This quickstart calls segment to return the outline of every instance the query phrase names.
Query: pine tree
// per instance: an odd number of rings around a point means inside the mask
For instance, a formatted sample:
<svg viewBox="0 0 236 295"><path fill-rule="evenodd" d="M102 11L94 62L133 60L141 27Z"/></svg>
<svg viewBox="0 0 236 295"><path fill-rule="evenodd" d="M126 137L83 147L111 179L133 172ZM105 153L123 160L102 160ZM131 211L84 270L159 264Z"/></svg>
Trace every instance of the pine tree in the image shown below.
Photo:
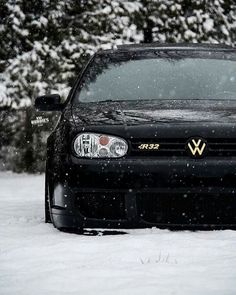
<svg viewBox="0 0 236 295"><path fill-rule="evenodd" d="M37 1L33 3L25 0L18 0L16 1L7 1L4 6L7 17L5 17L4 28L2 34L5 45L1 53L1 57L4 61L4 83L7 89L6 95L10 100L10 105L13 110L10 114L12 118L8 120L14 122L10 128L16 132L10 132L9 128L7 129L11 137L11 141L8 145L15 148L9 148L9 152L14 164L11 168L17 171L24 171L32 172L36 169L35 164L39 156L36 146L41 146L41 141L40 130L33 130L31 122L33 112L32 105L34 98L38 95L47 92L49 88L53 89L58 81L52 79L51 73L58 71L57 57L54 50L54 42L46 42L55 27L54 35L57 35L56 29L59 28L57 21L60 20L60 14L56 11L60 11L61 7L58 3L53 5L52 1ZM1 128L6 130L6 120ZM15 113L14 109L21 109Z"/></svg>
<svg viewBox="0 0 236 295"><path fill-rule="evenodd" d="M211 1L205 0L140 0L141 8L139 11L139 15L134 19L134 23L136 24L139 31L143 31L144 37L144 42L156 41L159 42L196 42L223 43L231 45L234 45L236 38L236 2L233 0L215 0Z"/></svg>

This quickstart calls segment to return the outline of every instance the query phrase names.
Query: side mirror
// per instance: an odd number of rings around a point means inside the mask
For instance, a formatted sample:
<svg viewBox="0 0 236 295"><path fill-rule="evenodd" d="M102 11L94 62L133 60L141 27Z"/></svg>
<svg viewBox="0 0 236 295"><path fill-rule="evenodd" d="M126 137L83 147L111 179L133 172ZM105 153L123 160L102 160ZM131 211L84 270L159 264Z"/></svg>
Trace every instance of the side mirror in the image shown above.
<svg viewBox="0 0 236 295"><path fill-rule="evenodd" d="M35 108L39 111L62 111L64 107L64 105L65 104L61 103L61 99L60 95L56 94L52 94L48 95L45 95L37 97L35 101Z"/></svg>

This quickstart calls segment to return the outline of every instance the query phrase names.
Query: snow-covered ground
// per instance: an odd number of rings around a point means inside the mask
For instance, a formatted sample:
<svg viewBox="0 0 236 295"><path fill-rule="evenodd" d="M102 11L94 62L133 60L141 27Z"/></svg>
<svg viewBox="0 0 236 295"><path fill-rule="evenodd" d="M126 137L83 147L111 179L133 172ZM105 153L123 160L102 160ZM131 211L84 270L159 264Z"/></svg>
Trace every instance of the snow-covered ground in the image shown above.
<svg viewBox="0 0 236 295"><path fill-rule="evenodd" d="M17 175L10 173L0 173L0 294L34 295L55 294L78 295L89 294L96 295L137 294L160 295L164 294L199 295L209 294L216 295L236 295L236 232L232 231L196 232L173 232L155 229L131 230L125 235L104 235L100 236L68 234L60 232L51 225L43 223L43 204L44 176Z"/></svg>

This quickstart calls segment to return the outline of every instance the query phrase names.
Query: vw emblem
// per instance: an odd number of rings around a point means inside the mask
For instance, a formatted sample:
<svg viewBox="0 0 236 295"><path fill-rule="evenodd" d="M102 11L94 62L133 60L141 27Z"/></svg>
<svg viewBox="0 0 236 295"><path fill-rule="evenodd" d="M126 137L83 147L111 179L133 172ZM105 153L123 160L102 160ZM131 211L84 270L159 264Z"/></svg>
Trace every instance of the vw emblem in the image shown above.
<svg viewBox="0 0 236 295"><path fill-rule="evenodd" d="M203 157L206 152L207 144L207 143L204 139L196 137L197 138L192 138L187 141L187 143L186 148L188 152L189 152L191 156L195 158L199 158Z"/></svg>

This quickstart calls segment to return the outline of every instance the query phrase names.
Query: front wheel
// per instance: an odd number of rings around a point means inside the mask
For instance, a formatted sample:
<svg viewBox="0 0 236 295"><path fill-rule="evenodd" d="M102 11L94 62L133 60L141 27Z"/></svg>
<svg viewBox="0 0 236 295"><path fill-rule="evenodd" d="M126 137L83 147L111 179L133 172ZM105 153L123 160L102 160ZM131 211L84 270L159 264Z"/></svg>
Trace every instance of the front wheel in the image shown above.
<svg viewBox="0 0 236 295"><path fill-rule="evenodd" d="M48 184L47 176L47 172L46 170L45 179L45 195L44 210L45 210L44 217L45 223L52 223L50 213L49 199Z"/></svg>
<svg viewBox="0 0 236 295"><path fill-rule="evenodd" d="M45 197L45 223L52 223L50 215L49 202L48 196L46 194Z"/></svg>

